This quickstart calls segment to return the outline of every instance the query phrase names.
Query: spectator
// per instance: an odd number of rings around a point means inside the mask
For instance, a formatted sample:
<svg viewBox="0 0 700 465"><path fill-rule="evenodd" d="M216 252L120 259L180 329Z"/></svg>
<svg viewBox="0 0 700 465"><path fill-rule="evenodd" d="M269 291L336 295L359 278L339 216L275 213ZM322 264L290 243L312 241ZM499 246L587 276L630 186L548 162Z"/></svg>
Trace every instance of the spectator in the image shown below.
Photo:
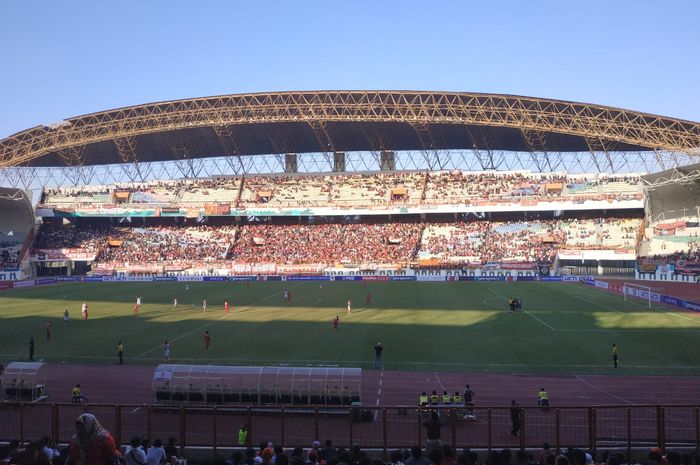
<svg viewBox="0 0 700 465"><path fill-rule="evenodd" d="M427 459L422 456L422 447L416 445L411 448L411 456L405 461L405 465L430 465L430 463Z"/></svg>
<svg viewBox="0 0 700 465"><path fill-rule="evenodd" d="M127 447L124 455L127 465L146 465L146 454L143 449L141 445L141 439L137 436L131 439L130 443Z"/></svg>
<svg viewBox="0 0 700 465"><path fill-rule="evenodd" d="M441 429L443 425L440 420L438 413L435 411L431 411L429 419L423 422L423 426L427 427L426 428L427 440L427 448L428 450L442 447L441 446L440 442L441 434ZM440 458L442 459L442 455Z"/></svg>
<svg viewBox="0 0 700 465"><path fill-rule="evenodd" d="M167 446L166 444L164 448L166 455L166 457L169 461L173 456L177 457L178 456L178 452L176 444L176 438L172 437L170 437Z"/></svg>
<svg viewBox="0 0 700 465"><path fill-rule="evenodd" d="M69 455L67 465L113 465L115 459L121 457L121 454L117 448L111 435L108 431L103 428L94 415L87 413L83 413L76 420L76 433L73 437L69 447Z"/></svg>
<svg viewBox="0 0 700 465"><path fill-rule="evenodd" d="M156 439L152 447L148 448L146 452L146 465L156 465L165 464L167 461L165 451L162 446L162 442L160 439Z"/></svg>

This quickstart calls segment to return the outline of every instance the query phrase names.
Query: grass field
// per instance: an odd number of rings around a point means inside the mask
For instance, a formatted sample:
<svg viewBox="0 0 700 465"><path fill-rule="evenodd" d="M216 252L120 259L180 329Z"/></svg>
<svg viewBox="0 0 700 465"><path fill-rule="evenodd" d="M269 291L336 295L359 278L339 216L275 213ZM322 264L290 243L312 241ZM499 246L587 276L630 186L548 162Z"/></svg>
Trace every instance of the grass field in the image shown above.
<svg viewBox="0 0 700 465"><path fill-rule="evenodd" d="M154 365L162 361L162 344L167 338L172 343L172 363L328 365L372 367L373 347L380 340L384 346L385 369L481 372L574 374L595 373L700 375L700 316L667 309L649 309L644 302L624 302L621 297L576 284L548 283L427 283L405 282L378 283L340 282L306 282L166 283L75 283L0 292L0 363L28 360L28 337L36 337L36 361L94 364L115 364L117 340L123 340L126 363ZM524 301L523 313L508 313L505 297L516 296ZM620 345L620 369L611 368L611 344ZM142 294L143 305L138 317L132 316L136 294ZM81 320L80 309L83 299L89 303L89 321ZM211 332L213 346L206 352L203 339L205 329ZM46 341L45 329L47 321L53 322L52 341ZM282 302L283 288L291 289L292 303ZM339 330L335 332L330 321L336 315L340 316ZM233 305L229 316L222 309L225 298ZM346 300L353 300L353 314L346 315ZM64 324L62 316L67 307L72 320ZM372 292L372 305L364 305L367 291ZM208 312L202 312L201 301L208 299ZM172 300L177 296L180 308L173 310Z"/></svg>

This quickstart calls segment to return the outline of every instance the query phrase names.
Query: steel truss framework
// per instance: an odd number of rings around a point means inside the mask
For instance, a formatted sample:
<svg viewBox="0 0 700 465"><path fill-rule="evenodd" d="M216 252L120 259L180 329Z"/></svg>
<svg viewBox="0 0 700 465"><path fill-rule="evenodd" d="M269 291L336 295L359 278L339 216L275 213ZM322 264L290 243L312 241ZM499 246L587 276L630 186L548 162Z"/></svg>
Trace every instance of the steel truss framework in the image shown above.
<svg viewBox="0 0 700 465"><path fill-rule="evenodd" d="M173 179L196 176L203 177L251 174L282 173L286 170L284 156L272 154L250 157L224 156L184 161L154 162L130 162L114 165L89 165L58 168L36 167L13 167L0 169L0 185L28 189L39 189L49 186L76 186L92 184L105 185L161 179ZM456 169L472 171L499 170L523 170L538 171L549 166L538 166L535 161L543 161L544 155L537 153L520 153L501 151L441 151L395 152L396 170L449 170ZM641 152L621 152L555 153L549 152L549 157L556 162L557 170L571 173L649 173L661 171L670 167L680 168L693 162L694 158L685 154L672 154L659 152L657 157ZM379 171L381 166L381 152L345 152L345 171L349 173L356 172ZM298 169L300 173L333 172L333 159L329 160L326 153L297 154ZM679 169L673 179L676 183L687 170Z"/></svg>
<svg viewBox="0 0 700 465"><path fill-rule="evenodd" d="M461 93L373 91L332 91L247 94L174 101L124 108L76 117L51 127L41 126L21 132L0 141L0 168L20 166L79 166L106 163L177 160L183 176L201 175L203 167L193 159L212 155L212 143L218 147L218 155L276 154L313 152L324 153L329 161L334 151L356 151L405 150L418 153L433 170L443 168L442 151L449 149L470 149L481 152L484 166L495 167L501 163L499 156L490 152L497 149L527 152L534 165L543 171L557 170L564 162L558 152L580 151L582 146L597 154L595 162L616 169L626 161L610 154L627 151L647 151L658 160L661 153L684 153L698 155L692 150L700 147L700 123L602 106L517 96ZM397 148L397 136L407 135L397 129L412 131L411 141ZM169 148L169 154L147 152L143 144ZM238 160L231 163L242 169L245 162Z"/></svg>

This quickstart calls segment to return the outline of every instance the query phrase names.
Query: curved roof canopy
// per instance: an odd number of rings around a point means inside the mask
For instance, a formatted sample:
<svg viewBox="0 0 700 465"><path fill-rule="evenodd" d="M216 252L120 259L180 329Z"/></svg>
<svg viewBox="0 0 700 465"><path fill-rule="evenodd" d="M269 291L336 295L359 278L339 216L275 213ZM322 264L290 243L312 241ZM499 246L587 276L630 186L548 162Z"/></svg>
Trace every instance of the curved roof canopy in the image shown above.
<svg viewBox="0 0 700 465"><path fill-rule="evenodd" d="M216 156L347 151L475 149L533 152L639 151L664 150L689 153L700 147L700 123L602 106L536 98L493 94L396 91L307 91L232 95L162 102L112 110L71 118L50 127L40 126L17 133L0 141L0 168L15 166L72 166L176 160Z"/></svg>

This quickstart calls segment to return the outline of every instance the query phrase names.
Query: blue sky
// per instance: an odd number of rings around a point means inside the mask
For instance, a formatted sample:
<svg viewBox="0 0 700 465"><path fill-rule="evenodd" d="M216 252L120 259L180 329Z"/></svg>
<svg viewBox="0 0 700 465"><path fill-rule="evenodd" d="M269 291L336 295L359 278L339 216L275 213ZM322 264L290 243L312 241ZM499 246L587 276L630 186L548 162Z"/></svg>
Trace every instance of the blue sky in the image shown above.
<svg viewBox="0 0 700 465"><path fill-rule="evenodd" d="M319 89L388 89L439 90L517 94L603 104L700 121L700 1L692 0L479 1L277 1L63 1L9 0L0 4L0 138L33 126L91 112L155 101L232 93Z"/></svg>

